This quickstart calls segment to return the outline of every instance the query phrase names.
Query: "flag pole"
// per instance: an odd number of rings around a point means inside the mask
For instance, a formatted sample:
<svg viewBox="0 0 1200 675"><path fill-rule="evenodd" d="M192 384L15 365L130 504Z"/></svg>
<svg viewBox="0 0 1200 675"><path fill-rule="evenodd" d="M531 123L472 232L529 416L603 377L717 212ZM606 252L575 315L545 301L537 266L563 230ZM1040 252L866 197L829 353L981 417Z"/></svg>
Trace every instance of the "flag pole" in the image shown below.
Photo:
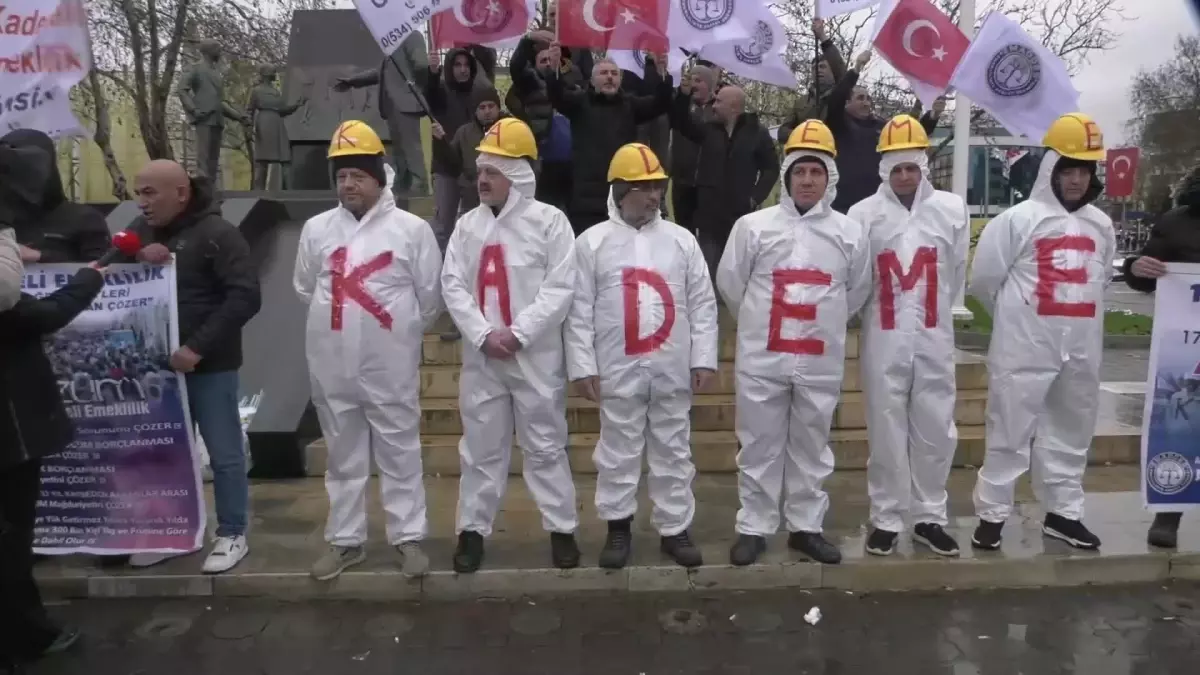
<svg viewBox="0 0 1200 675"><path fill-rule="evenodd" d="M952 191L961 197L968 206L968 219L970 212L970 206L968 200L968 174L971 131L970 126L971 108L970 101L959 91L956 96L954 127L954 139L952 163ZM972 38L974 34L975 12L975 0L961 0L958 22L959 27L968 38ZM952 310L953 318L957 321L970 321L974 314L965 306L965 280L957 291Z"/></svg>

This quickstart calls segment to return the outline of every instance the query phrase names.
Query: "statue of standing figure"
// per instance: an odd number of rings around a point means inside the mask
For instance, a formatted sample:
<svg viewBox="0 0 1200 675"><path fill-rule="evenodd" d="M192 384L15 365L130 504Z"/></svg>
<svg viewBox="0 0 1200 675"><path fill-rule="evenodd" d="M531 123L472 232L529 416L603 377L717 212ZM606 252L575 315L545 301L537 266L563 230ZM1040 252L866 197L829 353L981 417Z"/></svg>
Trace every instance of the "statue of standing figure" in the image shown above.
<svg viewBox="0 0 1200 675"><path fill-rule="evenodd" d="M225 118L250 125L250 118L244 113L236 110L223 100L223 74L218 66L221 55L219 43L204 40L197 48L202 58L184 73L177 88L177 96L195 132L197 166L199 171L215 182L218 173Z"/></svg>
<svg viewBox="0 0 1200 675"><path fill-rule="evenodd" d="M251 92L246 108L247 112L254 119L254 159L255 163L252 188L256 190L267 190L268 172L271 164L278 165L281 177L281 190L288 190L288 176L291 159L290 142L284 119L294 113L308 101L303 97L289 105L277 86L277 68L267 65L259 68L259 82Z"/></svg>

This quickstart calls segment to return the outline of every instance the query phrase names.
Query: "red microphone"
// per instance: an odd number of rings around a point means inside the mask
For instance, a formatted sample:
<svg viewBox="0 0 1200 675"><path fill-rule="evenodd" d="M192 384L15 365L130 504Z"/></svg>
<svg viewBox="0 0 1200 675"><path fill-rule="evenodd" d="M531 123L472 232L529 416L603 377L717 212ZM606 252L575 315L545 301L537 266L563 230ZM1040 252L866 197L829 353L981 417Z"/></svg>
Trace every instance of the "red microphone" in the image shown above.
<svg viewBox="0 0 1200 675"><path fill-rule="evenodd" d="M141 250L142 246L140 238L136 233L128 231L120 231L112 237L112 247L96 261L95 266L100 267L106 267L121 256L134 257Z"/></svg>

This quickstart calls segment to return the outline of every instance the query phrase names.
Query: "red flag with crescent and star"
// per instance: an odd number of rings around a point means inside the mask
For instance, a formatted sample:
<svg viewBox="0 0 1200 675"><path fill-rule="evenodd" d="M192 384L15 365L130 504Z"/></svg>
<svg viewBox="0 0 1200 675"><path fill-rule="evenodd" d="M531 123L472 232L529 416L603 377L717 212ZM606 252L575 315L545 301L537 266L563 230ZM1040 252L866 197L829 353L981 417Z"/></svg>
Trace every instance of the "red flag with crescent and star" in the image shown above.
<svg viewBox="0 0 1200 675"><path fill-rule="evenodd" d="M531 0L453 0L453 11L444 11L434 15L431 20L432 43L435 49L445 49L476 44L499 47L514 46L517 39L525 34L536 13L536 4Z"/></svg>
<svg viewBox="0 0 1200 675"><path fill-rule="evenodd" d="M571 2L563 2L558 4L557 27L559 41L563 46L602 49L631 50L643 50L658 53L667 51L668 45L666 40L667 24L670 11L670 0L578 0ZM661 44L647 44L647 35L661 36ZM628 29L638 25L640 30Z"/></svg>
<svg viewBox="0 0 1200 675"><path fill-rule="evenodd" d="M1108 149L1106 157L1106 195L1111 198L1126 198L1134 196L1136 175L1140 158L1140 150L1135 147Z"/></svg>
<svg viewBox="0 0 1200 675"><path fill-rule="evenodd" d="M970 44L969 40L957 26L941 11L927 0L894 0L881 6L873 34L873 42L876 49L895 69L909 80L919 98L928 106L947 89L955 70Z"/></svg>

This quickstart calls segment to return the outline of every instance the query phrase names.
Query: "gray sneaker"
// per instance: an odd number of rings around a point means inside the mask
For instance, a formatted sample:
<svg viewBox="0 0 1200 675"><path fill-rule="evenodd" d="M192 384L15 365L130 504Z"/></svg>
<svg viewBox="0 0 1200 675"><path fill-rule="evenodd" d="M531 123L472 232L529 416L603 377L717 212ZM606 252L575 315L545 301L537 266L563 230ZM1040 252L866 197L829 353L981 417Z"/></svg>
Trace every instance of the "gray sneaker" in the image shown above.
<svg viewBox="0 0 1200 675"><path fill-rule="evenodd" d="M315 562L311 570L312 577L319 581L327 581L337 577L348 568L363 562L367 559L363 546L351 547L331 546L325 554Z"/></svg>
<svg viewBox="0 0 1200 675"><path fill-rule="evenodd" d="M402 543L396 547L402 558L401 569L403 575L410 578L418 578L426 575L430 564L428 556L424 553L419 541L411 541Z"/></svg>

